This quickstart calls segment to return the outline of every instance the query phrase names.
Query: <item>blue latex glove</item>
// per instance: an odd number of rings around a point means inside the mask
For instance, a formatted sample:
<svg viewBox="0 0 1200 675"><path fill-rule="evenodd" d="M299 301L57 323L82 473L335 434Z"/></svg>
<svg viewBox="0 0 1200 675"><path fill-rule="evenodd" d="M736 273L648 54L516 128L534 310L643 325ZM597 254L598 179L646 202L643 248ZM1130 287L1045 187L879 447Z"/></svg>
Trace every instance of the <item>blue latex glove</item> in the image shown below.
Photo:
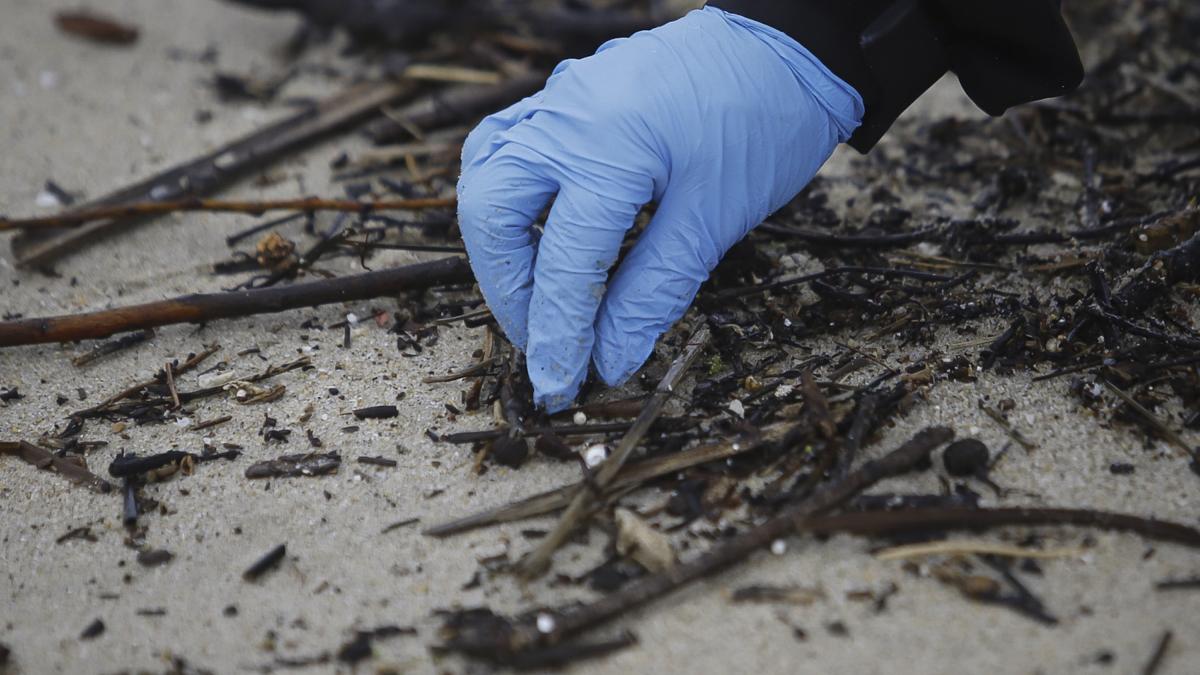
<svg viewBox="0 0 1200 675"><path fill-rule="evenodd" d="M565 61L555 69L544 90L483 121L466 139L458 189L460 225L473 269L494 316L511 341L526 352L536 402L553 412L571 405L592 360L605 383L621 384L647 360L658 337L685 313L700 286L728 249L770 214L790 201L810 180L836 147L856 129L864 112L861 97L793 39L767 25L707 7L654 30L608 42L591 58ZM656 215L610 280L623 238L641 207L654 200ZM541 237L532 222L554 200Z"/></svg>

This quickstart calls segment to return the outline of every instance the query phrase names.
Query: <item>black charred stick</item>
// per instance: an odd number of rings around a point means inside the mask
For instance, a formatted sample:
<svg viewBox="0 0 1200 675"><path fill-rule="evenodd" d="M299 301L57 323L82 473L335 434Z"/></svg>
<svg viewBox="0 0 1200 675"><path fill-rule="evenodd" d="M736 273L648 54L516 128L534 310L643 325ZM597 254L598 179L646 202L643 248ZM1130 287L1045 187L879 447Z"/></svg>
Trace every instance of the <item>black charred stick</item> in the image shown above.
<svg viewBox="0 0 1200 675"><path fill-rule="evenodd" d="M301 218L313 218L312 212L300 212L291 214L264 222L230 236L226 238L227 245L231 247L247 238L266 231L271 230Z"/></svg>
<svg viewBox="0 0 1200 675"><path fill-rule="evenodd" d="M243 579L251 582L256 580L279 564L284 558L287 552L286 544L281 544L272 549L243 572Z"/></svg>
<svg viewBox="0 0 1200 675"><path fill-rule="evenodd" d="M138 485L135 479L131 477L126 477L123 482L123 524L127 527L135 527L139 514L137 499L137 493Z"/></svg>
<svg viewBox="0 0 1200 675"><path fill-rule="evenodd" d="M109 474L115 478L130 478L179 462L192 454L181 451L169 451L163 453L142 457L131 453L118 455L109 466Z"/></svg>
<svg viewBox="0 0 1200 675"><path fill-rule="evenodd" d="M866 536L891 536L914 532L936 532L950 530L977 530L1014 525L1037 526L1057 526L1068 525L1131 532L1147 538L1200 549L1200 530L1178 523L1124 514L1082 509L1013 507L1008 508L917 508L894 511L863 511L818 517L805 523L803 530L809 533L827 535L845 533Z"/></svg>
<svg viewBox="0 0 1200 675"><path fill-rule="evenodd" d="M998 357L1013 339L1017 336L1018 332L1024 328L1025 320L1023 316L1015 319L1006 330L991 343L982 353L982 361L981 366L983 370L990 369Z"/></svg>
<svg viewBox="0 0 1200 675"><path fill-rule="evenodd" d="M398 417L399 413L397 406L392 405L381 405L361 408L353 411L353 416L360 420L369 419L386 419Z"/></svg>
<svg viewBox="0 0 1200 675"><path fill-rule="evenodd" d="M288 477L308 477L326 475L337 471L341 463L341 457L337 452L323 453L316 453L301 455L284 455L272 460L258 462L248 467L245 473L246 478L253 479Z"/></svg>
<svg viewBox="0 0 1200 675"><path fill-rule="evenodd" d="M1139 314L1148 307L1171 287L1180 283L1194 283L1200 280L1200 232L1183 243L1171 249L1157 253L1150 258L1145 265L1134 273L1131 279L1113 294L1111 306L1115 312L1127 318Z"/></svg>
<svg viewBox="0 0 1200 675"><path fill-rule="evenodd" d="M356 462L362 464L390 468L394 468L398 466L398 461L382 457L372 456L363 456L356 458Z"/></svg>
<svg viewBox="0 0 1200 675"><path fill-rule="evenodd" d="M71 359L72 364L76 366L83 366L104 357L129 348L146 341L155 335L154 329L147 329L131 334L122 336L113 340L97 345L90 350Z"/></svg>
<svg viewBox="0 0 1200 675"><path fill-rule="evenodd" d="M1176 579L1167 579L1156 583L1155 588L1160 591L1179 590L1200 590L1200 576Z"/></svg>
<svg viewBox="0 0 1200 675"><path fill-rule="evenodd" d="M331 303L370 299L394 294L404 290L423 289L469 282L473 277L467 261L459 256L435 261L279 288L181 296L173 299L115 309L71 315L0 322L0 347L101 338L120 332L181 323L194 323L316 306Z"/></svg>

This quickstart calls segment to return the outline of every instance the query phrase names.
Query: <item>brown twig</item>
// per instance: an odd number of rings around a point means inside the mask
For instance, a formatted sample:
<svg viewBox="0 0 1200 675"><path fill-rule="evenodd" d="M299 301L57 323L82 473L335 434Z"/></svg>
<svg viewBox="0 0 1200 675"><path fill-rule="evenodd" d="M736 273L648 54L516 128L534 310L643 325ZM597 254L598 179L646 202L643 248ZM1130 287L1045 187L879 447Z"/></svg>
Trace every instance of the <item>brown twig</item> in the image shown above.
<svg viewBox="0 0 1200 675"><path fill-rule="evenodd" d="M600 466L587 487L578 490L572 502L552 532L530 553L516 564L518 572L527 577L537 576L544 572L556 550L580 524L591 508L597 494L602 493L618 474L628 458L661 413L666 403L674 394L674 389L709 341L711 331L703 324L691 337L681 353L674 361L632 426L609 457Z"/></svg>
<svg viewBox="0 0 1200 675"><path fill-rule="evenodd" d="M77 355L71 359L72 364L78 367L91 363L101 358L144 342L154 336L154 331L149 329L120 337L104 343L98 344L87 352Z"/></svg>
<svg viewBox="0 0 1200 675"><path fill-rule="evenodd" d="M362 300L394 294L401 291L423 289L472 281L473 277L465 258L452 257L429 262L279 288L181 296L168 300L80 314L0 322L0 347L102 338L116 333L180 323L197 322L275 312L339 302Z"/></svg>
<svg viewBox="0 0 1200 675"><path fill-rule="evenodd" d="M414 83L405 81L394 83L369 82L357 85L304 111L267 126L202 156L172 167L147 179L117 190L80 208L108 206L139 201L168 201L208 194L300 147L375 114L382 106L407 98L419 89ZM18 265L24 267L45 265L95 238L134 225L135 219L112 219L92 223L68 230L59 229L24 233L12 240L12 249Z"/></svg>
<svg viewBox="0 0 1200 675"><path fill-rule="evenodd" d="M72 227L97 220L121 219L189 211L243 213L259 216L268 211L282 210L307 212L324 211L338 211L364 214L381 211L418 210L456 206L455 198L429 198L364 201L307 197L303 198L250 201L217 200L196 198L171 201L145 201L75 210L55 215L15 219L0 218L0 230Z"/></svg>
<svg viewBox="0 0 1200 675"><path fill-rule="evenodd" d="M55 471L75 484L84 486L96 492L105 493L112 491L113 487L110 483L90 472L82 462L82 458L77 460L60 457L40 447L24 441L17 442L0 442L0 455L11 454L40 469Z"/></svg>
<svg viewBox="0 0 1200 675"><path fill-rule="evenodd" d="M172 366L171 362L167 362L164 367L166 383L172 399L172 409L178 409L181 405L179 394L175 384Z"/></svg>
<svg viewBox="0 0 1200 675"><path fill-rule="evenodd" d="M494 85L461 85L437 91L398 110L386 111L385 116L369 124L364 130L367 137L377 144L396 142L410 135L413 129L430 129L468 120L477 115L492 111L535 92L545 84L547 72L530 72Z"/></svg>

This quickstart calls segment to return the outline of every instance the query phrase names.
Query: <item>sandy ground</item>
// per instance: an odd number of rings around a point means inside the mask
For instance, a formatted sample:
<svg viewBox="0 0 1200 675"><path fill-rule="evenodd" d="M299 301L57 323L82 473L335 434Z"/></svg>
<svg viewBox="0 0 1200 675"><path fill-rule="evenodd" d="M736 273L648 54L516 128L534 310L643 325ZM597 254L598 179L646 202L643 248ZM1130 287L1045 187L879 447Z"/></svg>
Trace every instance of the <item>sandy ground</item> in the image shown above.
<svg viewBox="0 0 1200 675"><path fill-rule="evenodd" d="M118 498L91 494L11 458L0 459L0 642L11 648L13 673L104 673L166 670L172 656L214 672L229 674L336 649L358 630L391 624L417 627L419 635L376 642L377 657L361 671L472 672L486 667L432 655L438 608L487 604L503 612L564 601L581 593L542 581L523 587L503 577L464 590L482 558L527 547L519 523L442 541L425 538L416 525L381 534L390 523L417 517L423 525L573 480L575 468L540 461L475 477L467 450L431 442L424 432L486 427L485 416L450 421L444 403L458 401L460 385L421 385L421 377L466 366L480 340L479 330L446 329L436 347L415 358L400 358L392 337L370 324L357 327L351 349L341 349L342 332L301 329L308 317L325 324L394 304L380 301L166 330L147 344L83 369L69 365L77 346L44 346L0 351L0 387L19 387L25 398L0 407L0 439L32 438L62 426L67 411L99 400L208 342L223 345L216 358L245 373L308 354L317 368L282 376L288 394L276 403L250 408L219 398L195 405L194 420L232 414L233 422L200 434L173 423L116 430L92 421L85 437L110 443L88 457L98 472L120 451L199 450L203 434L246 447L240 461L203 464L194 474L147 487L166 512L145 517L148 544L178 556L165 567L142 568L124 542ZM1084 555L1044 562L1044 576L1026 578L1062 622L1047 628L1002 609L971 604L941 585L870 557L864 540L840 536L822 544L796 538L783 556L765 555L618 622L638 635L639 646L575 669L581 672L1098 673L1139 671L1165 629L1176 632L1162 673L1192 673L1200 656L1200 595L1154 591L1154 581L1200 573L1196 552L1123 535L1062 530L1046 533L1050 544L1091 545ZM268 74L280 67L272 52L296 27L293 19L257 15L201 0L109 0L90 4L141 24L143 36L133 49L101 48L65 38L51 24L53 9L78 5L62 0L4 0L0 18L0 212L29 213L46 178L92 197L201 151L285 113L283 106L224 105L201 83L214 68L191 57L170 58L173 47L193 55L216 44L221 69ZM974 406L979 396L1016 399L1015 421L1040 448L1001 463L994 477L999 483L1033 493L1006 501L1108 508L1197 524L1200 482L1167 447L1147 448L1127 432L1104 428L1066 396L1066 379L1035 385L1020 376L944 385L886 435L877 452L930 423L948 424L999 448L1006 436ZM61 261L56 278L14 269L6 244L0 253L0 311L31 316L101 308L229 285L206 266L229 255L222 238L250 222L244 217L188 215L166 218ZM394 470L347 463L332 477L251 483L242 476L249 461L304 448L303 427L349 458L379 454L400 462ZM272 167L270 187L240 186L229 194L260 197L340 192L328 182L329 158L360 141L345 137ZM826 598L810 606L733 605L726 592L749 582L823 587ZM974 114L952 83L945 83L913 115ZM399 419L361 422L358 433L341 432L353 407L395 402L404 393ZM241 570L282 541L289 551L283 567L256 584L242 581ZM597 561L603 535L559 554L565 570L581 571ZM900 588L883 614L846 596L852 591L881 590L891 582ZM266 446L258 433L265 412L296 432L290 444ZM289 85L284 96L328 93L337 83L311 74ZM888 484L893 490L936 490L937 482L929 475ZM826 173L835 181L863 159L840 153ZM89 525L99 540L54 543L64 532ZM1107 468L1113 460L1133 463L1137 473L1114 477ZM95 640L79 636L97 618L107 627ZM197 123L196 110L212 110L213 122ZM298 420L309 404L315 412L306 426ZM358 264L340 261L330 268L350 272ZM413 259L399 254L377 264ZM255 346L262 356L236 354ZM305 672L332 672L332 663Z"/></svg>

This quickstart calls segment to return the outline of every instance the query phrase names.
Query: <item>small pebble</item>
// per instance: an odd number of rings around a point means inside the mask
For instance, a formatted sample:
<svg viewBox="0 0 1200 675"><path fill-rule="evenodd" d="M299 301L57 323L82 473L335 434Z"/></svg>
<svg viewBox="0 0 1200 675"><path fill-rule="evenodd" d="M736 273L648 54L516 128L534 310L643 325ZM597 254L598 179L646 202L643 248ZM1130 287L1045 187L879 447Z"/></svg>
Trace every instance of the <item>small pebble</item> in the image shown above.
<svg viewBox="0 0 1200 675"><path fill-rule="evenodd" d="M609 450L607 446L602 444L597 444L587 448L584 455L584 459L588 468L594 468L598 466L606 460L609 454Z"/></svg>
<svg viewBox="0 0 1200 675"><path fill-rule="evenodd" d="M556 622L553 616L547 613L539 613L536 620L537 630L543 634L548 634L554 631L556 627Z"/></svg>
<svg viewBox="0 0 1200 675"><path fill-rule="evenodd" d="M772 542L770 550L773 555L780 556L786 553L788 547L786 542L782 539L777 539Z"/></svg>
<svg viewBox="0 0 1200 675"><path fill-rule="evenodd" d="M952 476L959 477L974 476L987 471L990 454L985 444L977 439L969 438L953 442L946 449L943 456L943 462L947 472Z"/></svg>

